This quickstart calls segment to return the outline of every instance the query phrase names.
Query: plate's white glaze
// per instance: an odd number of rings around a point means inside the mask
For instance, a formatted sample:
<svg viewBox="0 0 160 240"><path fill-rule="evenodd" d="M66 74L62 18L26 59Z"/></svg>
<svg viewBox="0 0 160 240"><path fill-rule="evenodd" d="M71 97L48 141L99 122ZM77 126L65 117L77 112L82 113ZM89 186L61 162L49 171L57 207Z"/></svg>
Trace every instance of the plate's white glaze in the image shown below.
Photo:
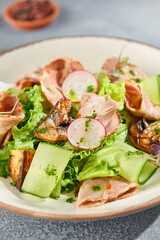
<svg viewBox="0 0 160 240"><path fill-rule="evenodd" d="M92 72L100 71L102 65L106 58L110 56L118 56L124 46L123 56L129 56L131 62L135 63L149 76L159 73L160 69L159 65L160 59L160 50L156 48L143 44L135 42L120 39L103 37L69 37L67 38L63 38L47 40L16 49L1 55L0 58L0 81L3 81L7 83L13 82L21 75L32 72L37 66L43 66L52 60L64 56L72 57L80 61L86 69ZM23 193L21 193L16 189L10 186L11 179L4 179L0 178L0 206L9 210L34 216L51 218L54 219L87 219L117 216L140 210L158 203L160 203L160 175L158 170L150 181L142 187L140 191L136 195L129 198L106 204L101 207L89 209L77 209L75 204L66 203L67 196L63 196L58 200L46 199L42 199Z"/></svg>

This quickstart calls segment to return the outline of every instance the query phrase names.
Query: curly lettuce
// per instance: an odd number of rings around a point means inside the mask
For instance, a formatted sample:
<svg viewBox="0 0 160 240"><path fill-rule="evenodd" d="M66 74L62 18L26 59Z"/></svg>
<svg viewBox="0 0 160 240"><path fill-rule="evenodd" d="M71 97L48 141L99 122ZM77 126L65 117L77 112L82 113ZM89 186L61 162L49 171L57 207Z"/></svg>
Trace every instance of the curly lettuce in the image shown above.
<svg viewBox="0 0 160 240"><path fill-rule="evenodd" d="M102 149L91 157L89 157L82 170L76 178L80 181L97 177L101 177L114 176L119 175L128 180L132 182L135 182L141 185L147 182L157 169L155 165L148 160L149 156L125 143L117 141L111 146L107 146Z"/></svg>
<svg viewBox="0 0 160 240"><path fill-rule="evenodd" d="M82 170L77 177L78 180L80 181L92 178L99 177L114 176L118 174L120 170L118 161L115 160L115 155L120 151L118 148L110 146L103 147L100 151L89 157L87 161Z"/></svg>
<svg viewBox="0 0 160 240"><path fill-rule="evenodd" d="M40 86L35 85L33 88L27 88L21 91L18 96L22 104L23 112L24 110L25 115L24 119L20 122L18 126L14 126L12 129L12 140L8 142L6 147L4 147L0 153L0 176L5 177L10 176L9 169L9 163L10 149L35 149L35 148L37 141L35 137L34 136L34 132L37 126L42 122L46 115L43 111L43 108L42 103L44 99Z"/></svg>
<svg viewBox="0 0 160 240"><path fill-rule="evenodd" d="M5 147L1 150L0 155L0 177L8 178L6 177L10 176L9 166L9 162L10 150L8 147Z"/></svg>
<svg viewBox="0 0 160 240"><path fill-rule="evenodd" d="M125 124L120 124L116 133L113 134L106 138L105 140L99 148L95 149L84 150L77 152L73 153L71 156L71 158L66 168L63 173L61 184L62 184L62 191L69 192L73 190L77 185L79 178L77 181L77 177L78 175L82 170L84 166L90 157L99 152L106 146L112 146L115 141L120 141L124 142L126 138L127 134L127 129ZM102 165L104 164L108 164L103 162L102 163L100 167L101 168L105 167ZM117 165L117 170L113 170L114 172L118 172L118 167ZM113 172L109 171L111 172L109 173L113 175Z"/></svg>
<svg viewBox="0 0 160 240"><path fill-rule="evenodd" d="M14 149L34 149L34 145L36 141L36 138L34 137L34 133L37 126L42 122L46 115L43 111L43 108L42 103L44 100L42 96L41 87L36 85L32 88L26 88L20 92L19 97L20 100L22 104L22 108L23 108L25 114L25 118L23 120L18 126L14 126L12 129L13 142L12 143Z"/></svg>
<svg viewBox="0 0 160 240"><path fill-rule="evenodd" d="M95 75L98 81L98 90L97 94L100 95L108 95L114 100L121 104L119 110L120 111L124 108L124 104L125 90L125 85L124 81L116 83L117 84L112 84L106 74L102 73L97 73L93 75Z"/></svg>

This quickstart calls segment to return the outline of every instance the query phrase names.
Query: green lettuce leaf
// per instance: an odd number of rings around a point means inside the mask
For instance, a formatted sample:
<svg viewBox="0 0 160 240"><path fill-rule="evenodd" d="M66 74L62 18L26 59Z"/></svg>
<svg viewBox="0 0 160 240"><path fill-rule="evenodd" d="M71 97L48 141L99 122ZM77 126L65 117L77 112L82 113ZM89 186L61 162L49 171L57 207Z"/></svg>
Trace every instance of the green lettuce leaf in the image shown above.
<svg viewBox="0 0 160 240"><path fill-rule="evenodd" d="M75 119L76 119L76 118L78 111L79 107L79 103L73 103L72 106L71 110L69 114L69 116L70 116Z"/></svg>
<svg viewBox="0 0 160 240"><path fill-rule="evenodd" d="M80 181L92 178L99 177L114 176L119 175L124 178L132 182L135 182L141 185L147 182L157 169L155 165L149 161L149 155L145 154L142 152L123 142L116 141L112 146L107 146L100 150L100 151L89 157L82 170L76 178Z"/></svg>
<svg viewBox="0 0 160 240"><path fill-rule="evenodd" d="M115 155L120 151L118 148L110 146L111 147L107 146L108 147L105 147L98 152L94 154L95 155L89 157L81 172L79 174L77 178L80 181L92 178L99 177L114 176L118 174L120 170L118 161L115 161Z"/></svg>
<svg viewBox="0 0 160 240"><path fill-rule="evenodd" d="M5 92L10 93L14 95L17 96L17 93L14 88L10 88Z"/></svg>
<svg viewBox="0 0 160 240"><path fill-rule="evenodd" d="M125 141L127 133L126 125L124 124L120 124L116 133L111 135L105 139L105 140L101 146L99 148L95 149L83 150L79 152L76 152L71 155L71 158L66 168L63 173L62 180L61 185L62 183L62 191L69 192L73 190L77 185L78 182L77 177L88 160L89 157L97 153L106 146L112 146L116 139L123 142ZM109 164L107 163L102 162L100 166L100 168L103 168L103 164L107 164L105 165ZM113 174L114 171L116 171L116 169L112 171L110 171L110 174Z"/></svg>
<svg viewBox="0 0 160 240"><path fill-rule="evenodd" d="M0 155L0 177L8 178L6 177L10 176L9 166L9 162L10 150L8 147L5 147L1 150Z"/></svg>
<svg viewBox="0 0 160 240"><path fill-rule="evenodd" d="M25 117L19 125L12 128L12 140L8 142L6 147L4 147L0 153L0 176L1 176L5 177L10 176L9 169L9 162L10 150L13 149L35 149L38 140L34 137L34 132L36 128L42 121L46 115L43 111L42 103L44 100L41 90L40 86L35 85L33 88L27 88L21 91L18 97L19 97L20 101L21 101L23 110L25 114Z"/></svg>
<svg viewBox="0 0 160 240"><path fill-rule="evenodd" d="M117 84L112 84L107 76L103 73L96 73L95 75L98 81L98 84L99 86L97 94L100 95L108 95L114 100L120 103L121 105L119 109L121 111L124 107L125 88L125 85L124 81L116 83Z"/></svg>
<svg viewBox="0 0 160 240"><path fill-rule="evenodd" d="M21 91L19 95L19 98L22 104L22 107L25 113L25 117L21 123L17 126L12 127L13 143L14 149L34 149L34 143L36 142L36 138L34 137L34 133L37 126L42 122L46 115L43 111L42 103L44 99L43 99L41 90L40 86L35 85L33 88L27 88Z"/></svg>
<svg viewBox="0 0 160 240"><path fill-rule="evenodd" d="M61 191L64 192L69 192L71 191L77 186L78 182L77 177L77 173L74 168L72 164L72 161L70 161L64 171L62 175L61 186L62 186Z"/></svg>

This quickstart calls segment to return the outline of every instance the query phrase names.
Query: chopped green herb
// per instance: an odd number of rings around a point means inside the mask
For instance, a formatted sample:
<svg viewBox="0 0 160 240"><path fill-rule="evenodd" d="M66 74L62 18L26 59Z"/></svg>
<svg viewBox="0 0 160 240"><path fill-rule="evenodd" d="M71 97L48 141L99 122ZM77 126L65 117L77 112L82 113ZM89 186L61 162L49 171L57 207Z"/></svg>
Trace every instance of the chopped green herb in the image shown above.
<svg viewBox="0 0 160 240"><path fill-rule="evenodd" d="M121 69L119 69L120 74L122 74L123 76L124 72L122 69Z"/></svg>
<svg viewBox="0 0 160 240"><path fill-rule="evenodd" d="M48 176L55 176L56 174L56 170L54 166L50 166L49 163L45 171Z"/></svg>
<svg viewBox="0 0 160 240"><path fill-rule="evenodd" d="M160 127L158 128L156 128L155 131L156 134L160 134Z"/></svg>
<svg viewBox="0 0 160 240"><path fill-rule="evenodd" d="M79 147L80 142L77 142L77 147Z"/></svg>
<svg viewBox="0 0 160 240"><path fill-rule="evenodd" d="M71 89L69 93L70 94L69 98L74 101L78 101L79 100L76 95L73 89Z"/></svg>
<svg viewBox="0 0 160 240"><path fill-rule="evenodd" d="M85 131L88 131L90 121L92 120L90 119L89 119L85 121Z"/></svg>
<svg viewBox="0 0 160 240"><path fill-rule="evenodd" d="M15 181L10 183L11 186L15 187L18 181L18 179L15 179Z"/></svg>
<svg viewBox="0 0 160 240"><path fill-rule="evenodd" d="M82 143L84 139L82 136L80 139L80 143Z"/></svg>
<svg viewBox="0 0 160 240"><path fill-rule="evenodd" d="M51 113L50 118L54 120L56 117L56 115L52 114Z"/></svg>
<svg viewBox="0 0 160 240"><path fill-rule="evenodd" d="M94 192L97 192L101 190L101 187L99 186L93 186L92 189Z"/></svg>
<svg viewBox="0 0 160 240"><path fill-rule="evenodd" d="M45 133L51 128L49 127L45 127L40 129L36 132L39 133Z"/></svg>
<svg viewBox="0 0 160 240"><path fill-rule="evenodd" d="M77 142L77 146L79 147L80 143L82 143L84 139L85 138L81 137L79 142Z"/></svg>
<svg viewBox="0 0 160 240"><path fill-rule="evenodd" d="M142 81L138 78L132 78L130 79L137 82L135 83L139 83L138 84Z"/></svg>
<svg viewBox="0 0 160 240"><path fill-rule="evenodd" d="M131 69L130 71L129 69L129 73L134 76L136 75L134 70Z"/></svg>
<svg viewBox="0 0 160 240"><path fill-rule="evenodd" d="M106 94L105 99L106 100L108 100L108 96Z"/></svg>
<svg viewBox="0 0 160 240"><path fill-rule="evenodd" d="M70 95L74 95L75 97L75 93L73 89L70 90Z"/></svg>
<svg viewBox="0 0 160 240"><path fill-rule="evenodd" d="M140 83L142 81L138 78L135 79L136 83Z"/></svg>
<svg viewBox="0 0 160 240"><path fill-rule="evenodd" d="M13 182L10 183L11 186L15 187L17 183L21 177L20 175L17 180L16 178Z"/></svg>
<svg viewBox="0 0 160 240"><path fill-rule="evenodd" d="M47 90L52 91L48 86L47 89Z"/></svg>
<svg viewBox="0 0 160 240"><path fill-rule="evenodd" d="M94 92L95 89L93 85L89 85L87 88L87 92Z"/></svg>
<svg viewBox="0 0 160 240"><path fill-rule="evenodd" d="M126 66L127 63L129 58L127 57L123 57L125 58L120 59L120 67L122 67Z"/></svg>
<svg viewBox="0 0 160 240"><path fill-rule="evenodd" d="M91 116L86 116L86 118L94 118L92 119L96 118L97 114L94 109L93 112Z"/></svg>
<svg viewBox="0 0 160 240"><path fill-rule="evenodd" d="M69 198L65 201L68 203L72 203L75 202L75 199L71 198Z"/></svg>
<svg viewBox="0 0 160 240"><path fill-rule="evenodd" d="M157 121L151 122L149 124L150 127L158 123L159 121L158 119Z"/></svg>
<svg viewBox="0 0 160 240"><path fill-rule="evenodd" d="M133 151L135 152L129 151L127 153L126 151L126 156L139 155L143 155L145 153L138 151Z"/></svg>

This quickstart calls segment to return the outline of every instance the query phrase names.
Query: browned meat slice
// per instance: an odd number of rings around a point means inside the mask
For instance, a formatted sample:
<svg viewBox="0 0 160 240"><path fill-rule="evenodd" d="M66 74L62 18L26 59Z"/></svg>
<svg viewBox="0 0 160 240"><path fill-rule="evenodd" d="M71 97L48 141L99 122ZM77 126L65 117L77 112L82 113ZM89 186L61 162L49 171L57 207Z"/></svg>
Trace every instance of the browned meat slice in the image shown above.
<svg viewBox="0 0 160 240"><path fill-rule="evenodd" d="M11 176L14 183L16 187L20 190L23 183L25 177L28 171L33 158L35 153L35 150L11 150L11 153L9 163L9 167Z"/></svg>
<svg viewBox="0 0 160 240"><path fill-rule="evenodd" d="M12 134L11 130L9 130L4 137L3 140L1 144L2 146L6 146L7 144L7 140L8 142L11 138Z"/></svg>
<svg viewBox="0 0 160 240"><path fill-rule="evenodd" d="M43 69L39 68L31 74L28 74L21 77L14 83L15 85L15 89L18 91L16 92L20 92L23 89L27 87L33 87L35 85L40 85L40 74L42 70Z"/></svg>
<svg viewBox="0 0 160 240"><path fill-rule="evenodd" d="M103 67L101 68L108 73L109 73L116 70L116 69L120 68L120 62L119 58L115 57L111 57L107 59L106 58L106 62L105 60Z"/></svg>
<svg viewBox="0 0 160 240"><path fill-rule="evenodd" d="M77 60L64 57L66 58L61 58L53 61L47 65L45 67L41 75L41 84L42 90L45 95L50 103L54 106L59 99L63 97L62 94L61 90L62 84L64 80L67 76L70 73L77 70L81 70L85 69L83 67Z"/></svg>
<svg viewBox="0 0 160 240"><path fill-rule="evenodd" d="M131 80L127 80L125 81L126 95L126 106L129 111L133 113L134 113L135 116L139 117L143 117L149 120L159 120L160 118L160 107L156 106L153 104L151 102L149 98L142 88L135 82Z"/></svg>
<svg viewBox="0 0 160 240"><path fill-rule="evenodd" d="M118 177L105 177L103 178L97 178L85 180L82 184L79 191L78 196L77 203L77 207L88 207L86 208L93 207L97 207L102 205L105 203L116 200L131 196L131 195L135 194L138 190L139 189L138 184L134 183L132 183L122 178Z"/></svg>
<svg viewBox="0 0 160 240"><path fill-rule="evenodd" d="M105 62L102 68L103 72L108 75L108 76L114 84L115 83L126 80L131 79L137 81L143 81L145 78L146 80L146 75L140 70L138 66L137 66L133 64L127 62L129 61L123 62L123 59L122 59L115 57L109 57Z"/></svg>
<svg viewBox="0 0 160 240"><path fill-rule="evenodd" d="M111 96L103 95L99 96L93 93L86 93L82 96L77 117L83 117L95 115L95 119L97 119L103 123L106 128L106 132L107 136L111 135L112 133L116 132L118 126L121 122L120 116L118 112L118 110L119 106L121 105L109 97Z"/></svg>
<svg viewBox="0 0 160 240"><path fill-rule="evenodd" d="M67 129L72 120L68 115L70 111L72 106L72 102L68 99L60 99L55 106L51 111L49 114L45 119L40 125L35 133L35 135L36 137L46 141L50 142L67 141Z"/></svg>
<svg viewBox="0 0 160 240"><path fill-rule="evenodd" d="M107 136L111 135L111 134L116 132L117 130L118 125L121 123L121 118L119 112L118 111L114 113L112 117L110 122L107 124L106 129Z"/></svg>
<svg viewBox="0 0 160 240"><path fill-rule="evenodd" d="M6 135L11 129L14 125L18 125L18 124L24 117L24 115L21 104L22 103L18 102L15 109L12 114L4 115L1 112L7 112L12 110L14 106L18 99L17 97L10 93L2 92L0 93L0 145L1 145L3 140ZM3 144L5 144L4 141Z"/></svg>

